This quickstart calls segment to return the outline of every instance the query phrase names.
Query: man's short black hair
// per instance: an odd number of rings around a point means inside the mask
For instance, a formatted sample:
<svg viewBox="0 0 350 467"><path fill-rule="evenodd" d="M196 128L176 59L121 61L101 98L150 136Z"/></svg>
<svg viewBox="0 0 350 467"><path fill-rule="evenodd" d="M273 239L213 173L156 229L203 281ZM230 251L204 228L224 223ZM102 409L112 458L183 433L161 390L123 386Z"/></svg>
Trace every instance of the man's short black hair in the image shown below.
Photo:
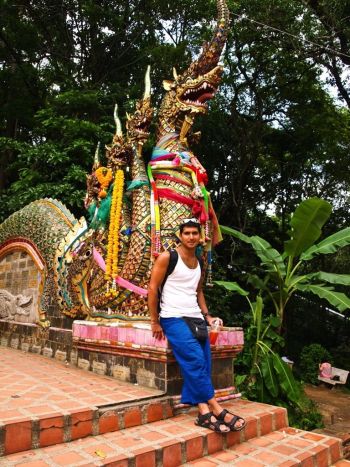
<svg viewBox="0 0 350 467"><path fill-rule="evenodd" d="M193 218L194 219L186 219L181 223L179 227L180 231L180 234L182 234L185 227L193 227L197 228L199 233L200 233L201 229L199 221L197 219Z"/></svg>

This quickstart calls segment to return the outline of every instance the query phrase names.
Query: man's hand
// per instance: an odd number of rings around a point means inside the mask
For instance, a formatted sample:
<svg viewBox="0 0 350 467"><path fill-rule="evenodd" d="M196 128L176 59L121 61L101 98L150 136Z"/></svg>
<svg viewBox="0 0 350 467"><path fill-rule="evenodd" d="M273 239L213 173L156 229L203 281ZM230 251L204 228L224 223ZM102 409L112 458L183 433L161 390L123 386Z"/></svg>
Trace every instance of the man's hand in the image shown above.
<svg viewBox="0 0 350 467"><path fill-rule="evenodd" d="M223 322L222 319L221 319L217 317L213 317L209 315L208 316L207 314L206 319L210 327L213 321L215 321L220 325L218 326L223 326Z"/></svg>
<svg viewBox="0 0 350 467"><path fill-rule="evenodd" d="M151 326L152 333L153 337L154 337L158 340L160 340L164 339L164 336L163 331L159 323L152 323Z"/></svg>

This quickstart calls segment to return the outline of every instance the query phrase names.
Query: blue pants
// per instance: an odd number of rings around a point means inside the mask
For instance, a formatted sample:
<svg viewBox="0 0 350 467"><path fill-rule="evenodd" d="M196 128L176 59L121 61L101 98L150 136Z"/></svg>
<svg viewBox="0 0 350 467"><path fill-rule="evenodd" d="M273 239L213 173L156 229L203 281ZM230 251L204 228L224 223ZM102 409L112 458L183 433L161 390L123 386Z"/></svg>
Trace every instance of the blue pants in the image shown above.
<svg viewBox="0 0 350 467"><path fill-rule="evenodd" d="M160 324L170 344L175 357L179 365L184 382L182 390L181 402L185 404L197 405L199 403L204 403L214 397L214 389L211 380L211 355L209 339L203 342L199 342L192 334L188 326L184 320L180 318L160 318Z"/></svg>

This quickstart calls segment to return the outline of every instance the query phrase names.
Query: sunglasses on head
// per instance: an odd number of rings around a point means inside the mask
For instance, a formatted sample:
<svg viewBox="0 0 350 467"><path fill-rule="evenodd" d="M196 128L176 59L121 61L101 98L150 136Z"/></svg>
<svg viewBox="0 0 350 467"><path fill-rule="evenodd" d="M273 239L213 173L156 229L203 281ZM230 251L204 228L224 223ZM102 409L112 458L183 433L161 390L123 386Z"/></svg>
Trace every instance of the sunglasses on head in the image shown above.
<svg viewBox="0 0 350 467"><path fill-rule="evenodd" d="M181 223L184 224L190 223L190 222L192 223L199 224L201 223L197 220L199 219L193 218L189 218L191 219L183 219Z"/></svg>

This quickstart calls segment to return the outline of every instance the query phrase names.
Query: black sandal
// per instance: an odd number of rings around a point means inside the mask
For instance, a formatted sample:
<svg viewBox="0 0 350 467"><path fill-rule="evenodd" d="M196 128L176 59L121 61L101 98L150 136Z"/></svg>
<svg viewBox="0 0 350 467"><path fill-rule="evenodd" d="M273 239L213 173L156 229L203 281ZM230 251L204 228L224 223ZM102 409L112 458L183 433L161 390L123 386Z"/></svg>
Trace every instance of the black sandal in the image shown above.
<svg viewBox="0 0 350 467"><path fill-rule="evenodd" d="M227 426L227 424L225 423L220 422L217 418L212 412L209 412L205 414L199 414L196 420L195 421L195 425L206 428L221 434L227 433L231 430L224 430L220 427L224 426L222 425ZM212 421L212 417L215 418L215 421Z"/></svg>
<svg viewBox="0 0 350 467"><path fill-rule="evenodd" d="M225 409L223 409L221 413L217 416L216 417L219 422L226 425L230 430L231 431L241 431L246 425L246 421L241 417L232 413L229 411ZM233 417L230 422L226 422L224 417L228 414L229 414L233 416ZM235 426L237 422L238 421L243 421L242 425L237 427Z"/></svg>

